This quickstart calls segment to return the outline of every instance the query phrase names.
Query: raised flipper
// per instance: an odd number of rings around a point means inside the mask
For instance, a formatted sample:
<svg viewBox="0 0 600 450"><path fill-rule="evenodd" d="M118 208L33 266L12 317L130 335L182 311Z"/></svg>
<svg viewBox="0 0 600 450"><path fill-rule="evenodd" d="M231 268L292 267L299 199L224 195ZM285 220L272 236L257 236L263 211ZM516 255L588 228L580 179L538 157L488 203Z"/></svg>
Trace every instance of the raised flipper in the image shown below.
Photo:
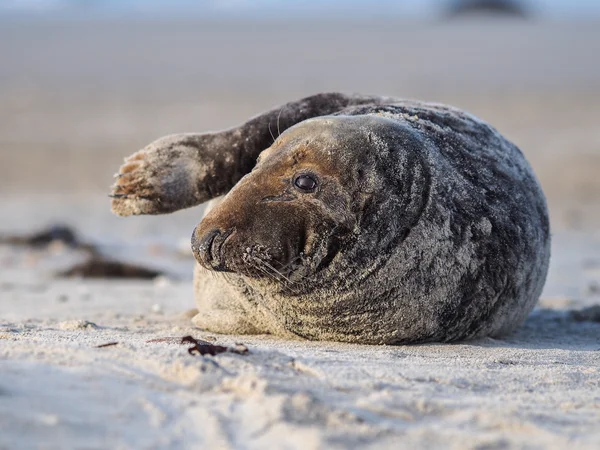
<svg viewBox="0 0 600 450"><path fill-rule="evenodd" d="M239 127L215 133L189 133L167 136L159 139L127 158L116 175L117 179L112 189L112 209L115 214L122 216L146 214L163 214L198 205L228 192L243 176L251 171L260 153L271 145L275 135L300 122L309 118L332 114L350 106L383 103L391 99L374 96L352 96L336 93L323 93L292 102L255 117Z"/></svg>

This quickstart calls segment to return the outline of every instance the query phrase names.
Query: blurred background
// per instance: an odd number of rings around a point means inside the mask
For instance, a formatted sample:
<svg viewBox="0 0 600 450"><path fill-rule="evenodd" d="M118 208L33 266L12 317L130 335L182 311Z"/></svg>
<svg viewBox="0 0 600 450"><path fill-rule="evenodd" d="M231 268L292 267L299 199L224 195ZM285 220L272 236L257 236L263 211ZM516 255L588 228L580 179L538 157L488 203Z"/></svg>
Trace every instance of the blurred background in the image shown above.
<svg viewBox="0 0 600 450"><path fill-rule="evenodd" d="M541 181L549 200L554 230L596 230L600 219L600 2L594 0L407 0L403 1L269 0L158 1L150 0L5 0L0 3L0 225L3 230L30 230L52 221L69 222L96 239L121 240L187 237L201 216L197 209L166 217L118 219L110 215L109 186L123 158L162 135L188 131L210 131L234 126L267 109L320 91L371 93L449 103L465 109L491 123L524 151Z"/></svg>
<svg viewBox="0 0 600 450"><path fill-rule="evenodd" d="M318 434L297 434L317 420L332 430L331 445L339 447L357 435L361 445L370 445L369 436L431 446L451 441L455 447L504 448L514 445L592 445L597 441L598 392L597 362L600 355L597 324L571 321L599 321L600 297L600 0L0 0L0 448L95 448L185 447L197 442L270 443L283 436L317 446ZM374 351L364 354L337 347L243 339L256 354L243 362L230 357L208 365L165 342L188 333L193 305L190 235L203 215L199 207L164 216L118 218L110 212L109 186L124 158L160 137L171 133L213 131L235 126L268 109L322 91L387 95L453 104L486 120L522 149L538 176L548 198L553 232L551 266L539 309L516 337L453 347L449 355L441 347ZM150 281L86 279L123 262L118 276L131 278L131 263L141 265ZM60 223L70 226L80 236L77 241L67 229L46 226ZM265 412L265 422L245 420ZM575 310L596 305L584 314ZM97 344L119 347L92 349Z"/></svg>

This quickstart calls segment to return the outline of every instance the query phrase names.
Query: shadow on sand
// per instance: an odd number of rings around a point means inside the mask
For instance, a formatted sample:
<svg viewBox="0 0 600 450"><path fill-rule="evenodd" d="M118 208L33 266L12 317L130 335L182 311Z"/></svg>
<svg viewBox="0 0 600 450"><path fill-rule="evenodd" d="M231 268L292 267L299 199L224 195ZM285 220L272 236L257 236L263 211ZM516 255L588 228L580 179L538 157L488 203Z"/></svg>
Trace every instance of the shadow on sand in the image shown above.
<svg viewBox="0 0 600 450"><path fill-rule="evenodd" d="M501 339L484 339L480 341L472 341L474 345L485 347L499 347L536 349L555 349L587 351L600 351L600 304L587 308L575 310L535 309L521 327L512 334Z"/></svg>

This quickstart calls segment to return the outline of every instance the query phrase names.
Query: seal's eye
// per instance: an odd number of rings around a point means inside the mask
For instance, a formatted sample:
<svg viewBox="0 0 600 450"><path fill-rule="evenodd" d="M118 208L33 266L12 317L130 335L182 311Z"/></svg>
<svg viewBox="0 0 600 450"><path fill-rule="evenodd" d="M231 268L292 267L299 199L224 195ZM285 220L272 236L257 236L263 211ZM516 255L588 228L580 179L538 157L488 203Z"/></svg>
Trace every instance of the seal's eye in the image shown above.
<svg viewBox="0 0 600 450"><path fill-rule="evenodd" d="M312 175L308 174L300 174L294 179L294 183L295 187L301 191L306 192L311 192L315 190L317 186L317 181Z"/></svg>

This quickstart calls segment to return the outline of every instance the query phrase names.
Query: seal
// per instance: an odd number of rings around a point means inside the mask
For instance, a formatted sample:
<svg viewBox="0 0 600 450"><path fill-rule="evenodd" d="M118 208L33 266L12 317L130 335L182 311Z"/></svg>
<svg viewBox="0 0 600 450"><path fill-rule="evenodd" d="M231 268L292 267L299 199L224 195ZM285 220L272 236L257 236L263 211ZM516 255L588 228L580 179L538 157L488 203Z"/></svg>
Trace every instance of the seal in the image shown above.
<svg viewBox="0 0 600 450"><path fill-rule="evenodd" d="M120 215L167 213L214 199L192 236L192 249L196 259L194 290L199 313L192 321L201 328L220 333L268 333L312 339L377 344L397 344L438 341L444 342L508 334L521 324L536 303L545 282L550 254L550 231L546 201L536 177L520 150L483 121L458 109L444 105L371 96L351 96L335 93L312 96L259 115L237 128L215 133L174 135L162 138L125 160L113 189L112 211Z"/></svg>

